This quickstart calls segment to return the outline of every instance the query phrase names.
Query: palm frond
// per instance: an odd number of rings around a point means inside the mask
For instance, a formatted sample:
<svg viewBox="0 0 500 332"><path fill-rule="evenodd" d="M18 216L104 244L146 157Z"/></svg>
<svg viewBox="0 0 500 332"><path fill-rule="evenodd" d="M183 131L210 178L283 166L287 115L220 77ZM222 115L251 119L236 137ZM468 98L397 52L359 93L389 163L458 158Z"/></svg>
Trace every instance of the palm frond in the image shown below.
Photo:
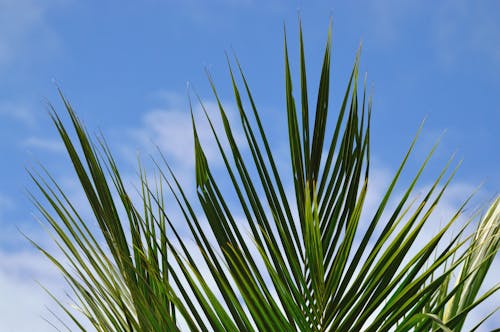
<svg viewBox="0 0 500 332"><path fill-rule="evenodd" d="M366 93L366 77L358 93L360 49L357 54L332 134L327 130L330 108L331 29L328 33L314 113L309 107L304 40L300 29L300 108L295 101L286 35L284 44L286 116L294 202L286 194L286 175L279 172L264 125L240 63L228 60L231 84L249 155L242 151L234 134L235 123L231 122L210 73L208 77L224 129L217 132L210 113L198 97L216 142L235 200L231 200L208 161L192 115L197 200L188 195L165 158L155 162L155 179L152 184L139 163L139 202L133 200L122 179L117 165L104 139L92 140L68 101L61 96L77 138L73 139L66 126L54 110L52 116L93 214L93 220L85 220L79 210L49 174L31 173L42 198L32 195L35 204L48 223L62 256L57 256L36 245L60 270L75 294L78 308L97 331L172 331L186 329L193 331L399 331L443 329L454 330L462 328L468 312L496 291L498 286L478 297L480 288L499 247L499 198L489 209L470 241L462 239L466 231L465 227L447 244L443 240L460 216L467 200L431 239L423 243L418 238L457 171L450 159L421 200L410 198L435 149L430 152L393 209L388 205L417 139L417 133L373 215L365 222L362 218L369 184L371 99ZM164 192L170 192L183 220L172 220ZM84 325L61 300L55 299L80 330L85 331ZM249 230L238 223L236 213L241 210ZM181 235L180 221L190 231L190 240ZM457 270L462 269L454 287L448 286ZM188 244L194 240L197 252Z"/></svg>

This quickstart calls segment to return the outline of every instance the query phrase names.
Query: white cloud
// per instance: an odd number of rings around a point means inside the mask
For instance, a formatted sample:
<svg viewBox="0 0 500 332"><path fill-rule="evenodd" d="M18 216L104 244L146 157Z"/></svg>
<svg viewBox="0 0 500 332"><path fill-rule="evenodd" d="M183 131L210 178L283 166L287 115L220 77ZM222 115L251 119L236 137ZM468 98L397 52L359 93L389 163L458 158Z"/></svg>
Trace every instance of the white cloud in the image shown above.
<svg viewBox="0 0 500 332"><path fill-rule="evenodd" d="M155 144L164 152L173 158L177 162L186 166L194 166L194 149L192 125L189 112L176 109L156 109L147 113L143 118L144 127L137 132L145 142L148 135L154 144ZM198 134L208 161L214 163L219 163L221 159L209 125L205 120L202 108L199 106L194 108L194 115L197 120L196 125ZM212 102L205 102L204 104L212 118L215 124L217 132L224 143L226 141L223 131L221 122L219 121L217 105ZM234 113L227 110L229 115Z"/></svg>
<svg viewBox="0 0 500 332"><path fill-rule="evenodd" d="M0 117L5 117L23 124L24 125L30 127L34 126L36 122L36 118L34 113L32 111L31 107L25 104L21 103L6 101L0 101Z"/></svg>
<svg viewBox="0 0 500 332"><path fill-rule="evenodd" d="M13 201L8 197L5 195L1 193L0 194L0 216L1 216L3 211L6 209L12 208L14 205Z"/></svg>
<svg viewBox="0 0 500 332"><path fill-rule="evenodd" d="M169 92L162 92L161 97L167 101L167 106L153 109L147 112L142 118L142 126L130 130L131 137L140 144L140 150L145 150L155 155L154 147L157 146L172 166L181 179L187 180L184 184L189 185L194 178L194 166L195 162L194 149L194 143L191 116L187 105L180 105L181 97L177 94ZM193 102L193 114L195 119L197 132L209 165L213 169L222 165L223 161L209 124L204 114L202 106ZM224 131L217 104L212 101L204 101L203 104L211 119L224 149L228 152L229 146ZM245 151L246 147L245 139L243 135L238 120L234 118L238 116L234 106L228 103L223 103L231 125L232 132L240 151ZM122 144L122 150L130 160L136 160L136 150L129 148L135 144Z"/></svg>
<svg viewBox="0 0 500 332"><path fill-rule="evenodd" d="M39 283L64 300L64 293L65 283L59 275L52 264L40 254L32 251L18 251L14 252L0 251L0 319L2 331L30 332L34 331L45 332L54 331L53 327L43 319L47 319L52 322L57 320L50 315L49 308L65 319L57 305L42 288Z"/></svg>
<svg viewBox="0 0 500 332"><path fill-rule="evenodd" d="M64 149L64 145L60 140L54 139L43 138L37 137L29 137L22 142L22 146L29 148L39 149L50 152L63 152L65 148Z"/></svg>

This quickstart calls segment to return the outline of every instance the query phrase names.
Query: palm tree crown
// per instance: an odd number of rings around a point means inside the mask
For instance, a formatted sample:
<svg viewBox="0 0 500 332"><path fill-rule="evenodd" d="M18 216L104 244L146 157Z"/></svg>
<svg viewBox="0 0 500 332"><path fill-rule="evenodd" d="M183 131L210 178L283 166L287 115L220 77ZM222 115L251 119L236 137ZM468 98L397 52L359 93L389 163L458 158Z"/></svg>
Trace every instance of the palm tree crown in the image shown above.
<svg viewBox="0 0 500 332"><path fill-rule="evenodd" d="M467 236L467 225L462 225L447 243L443 239L462 212L466 202L425 244L417 239L455 173L449 161L421 199L409 199L434 150L429 154L393 208L388 203L416 141L415 137L387 189L381 196L376 210L364 224L361 220L369 183L371 99L366 95L366 78L362 89L358 88L359 52L356 57L332 134L327 136L327 121L329 113L331 38L328 33L315 108L310 109L303 38L300 28L300 105L294 98L286 39L284 45L286 114L294 194L287 195L283 172L279 172L261 117L240 64L229 64L230 79L249 155L243 154L234 134L234 127L209 75L223 127L221 131L216 130L209 113L204 110L237 201L230 201L209 165L193 119L197 201L189 197L165 159L156 162L156 181L151 181L140 166L140 202L132 200L106 142L102 139L92 140L67 100L61 95L77 138L72 139L67 127L54 110L52 117L92 210L98 229L82 217L79 209L49 175L31 174L44 199L33 196L34 202L51 227L63 258L36 245L61 271L74 293L75 302L83 317L56 299L78 329L85 330L89 323L96 331L173 331L183 329L198 331L397 331L461 330L468 313L499 287L480 293L480 287L499 247L499 217L500 203L498 197L472 234ZM185 226L172 219L164 194L170 191ZM180 233L180 227L188 227L195 249ZM237 208L244 214L245 226L236 219Z"/></svg>

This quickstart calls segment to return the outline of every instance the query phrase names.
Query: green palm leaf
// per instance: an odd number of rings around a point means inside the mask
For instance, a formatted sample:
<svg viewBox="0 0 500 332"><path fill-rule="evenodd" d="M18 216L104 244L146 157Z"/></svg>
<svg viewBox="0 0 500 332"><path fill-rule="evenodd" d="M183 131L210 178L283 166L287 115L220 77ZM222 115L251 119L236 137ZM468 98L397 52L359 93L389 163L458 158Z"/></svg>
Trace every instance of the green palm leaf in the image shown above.
<svg viewBox="0 0 500 332"><path fill-rule="evenodd" d="M454 330L462 328L468 312L496 291L498 286L478 297L480 288L499 246L499 198L491 207L472 236L463 240L467 225L447 244L443 240L464 209L465 203L435 236L423 244L417 240L457 170L449 171L452 159L445 166L421 200L409 200L436 147L429 154L393 210L388 204L417 138L411 144L374 214L363 227L361 218L369 184L370 118L372 102L366 95L366 77L362 93L358 93L359 57L358 52L332 135L327 136L331 56L331 32L328 35L314 114L309 111L304 44L300 28L300 109L295 102L286 38L284 47L287 127L295 201L290 201L285 191L284 175L278 171L264 126L242 68L236 58L237 72L228 58L231 83L249 154L243 153L234 135L234 129L210 75L209 79L218 107L224 130L218 132L209 113L203 107L236 200L232 202L210 168L193 118L193 126L197 200L188 197L165 158L156 163L155 180L152 184L139 164L140 202L134 202L126 188L111 152L103 139L92 141L67 100L60 94L78 139L73 139L59 116L53 110L52 118L64 144L97 223L95 230L48 173L31 175L43 198L31 197L49 225L63 256L57 256L36 245L61 271L76 296L76 304L86 320L98 331L171 331L185 329L196 331L365 331ZM199 252L193 252L166 208L165 191L170 192ZM78 329L85 331L84 322L60 300L56 300ZM249 229L245 230L234 215L242 209ZM460 268L454 287L449 285Z"/></svg>

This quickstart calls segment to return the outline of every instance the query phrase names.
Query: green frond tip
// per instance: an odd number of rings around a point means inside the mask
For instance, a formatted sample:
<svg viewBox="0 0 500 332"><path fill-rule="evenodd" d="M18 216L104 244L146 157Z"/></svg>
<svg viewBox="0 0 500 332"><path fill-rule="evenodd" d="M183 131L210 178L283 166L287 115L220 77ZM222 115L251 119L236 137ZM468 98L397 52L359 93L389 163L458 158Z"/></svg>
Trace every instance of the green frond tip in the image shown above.
<svg viewBox="0 0 500 332"><path fill-rule="evenodd" d="M194 140L195 165L196 179L196 184L198 188L203 188L208 180L208 165L206 157L202 147L199 140L194 119L193 114L191 114L192 120L192 124Z"/></svg>

